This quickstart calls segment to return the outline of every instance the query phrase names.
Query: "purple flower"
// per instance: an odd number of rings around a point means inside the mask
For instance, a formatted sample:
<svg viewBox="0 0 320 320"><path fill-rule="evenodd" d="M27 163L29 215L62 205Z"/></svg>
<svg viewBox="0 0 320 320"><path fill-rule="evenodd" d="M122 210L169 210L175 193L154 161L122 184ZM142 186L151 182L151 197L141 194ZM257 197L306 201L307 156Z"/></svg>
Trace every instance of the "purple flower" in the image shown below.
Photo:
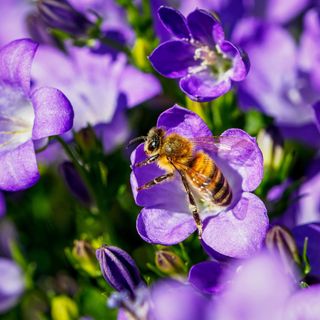
<svg viewBox="0 0 320 320"><path fill-rule="evenodd" d="M26 37L28 36L27 28L26 27L25 18L27 14L30 10L32 8L31 3L25 0L1 0L0 5L0 11L2 14L0 21L0 46L4 45L16 39Z"/></svg>
<svg viewBox="0 0 320 320"><path fill-rule="evenodd" d="M176 133L184 137L200 142L194 149L206 151L217 165L228 182L233 194L231 203L226 207L212 206L208 201L198 205L203 226L202 242L206 250L215 252L232 257L248 257L261 248L268 225L268 219L265 206L259 198L251 193L260 183L263 173L262 155L254 139L240 129L230 129L224 132L220 138L223 143L213 146L201 142L212 138L212 134L204 122L194 113L176 105L160 115L156 126L165 130L165 134ZM177 172L173 179L148 189L138 191L138 187L166 173L154 163L140 167L134 165L147 158L143 148L141 144L133 153L131 159L133 167L131 178L131 184L135 200L137 204L144 207L137 218L137 231L146 242L169 245L181 242L194 232L197 227L189 208L185 189Z"/></svg>
<svg viewBox="0 0 320 320"><path fill-rule="evenodd" d="M35 154L34 143L49 136L57 135L66 132L72 127L73 121L73 111L71 105L64 95L59 90L48 87L41 87L34 90L30 90L30 73L32 61L37 48L37 44L31 40L27 39L13 41L0 49L0 122L1 126L0 137L0 189L11 191L15 191L27 188L36 183L39 178L39 174Z"/></svg>
<svg viewBox="0 0 320 320"><path fill-rule="evenodd" d="M97 13L103 18L102 29L107 36L111 36L115 32L120 33L124 38L125 42L129 43L133 43L134 39L134 32L129 26L127 19L126 13L124 9L118 5L116 1L92 0L69 0L69 3L75 8L87 16L88 19L94 21L96 20L96 16L93 12Z"/></svg>
<svg viewBox="0 0 320 320"><path fill-rule="evenodd" d="M208 298L203 295L192 287L191 285L172 280L162 280L155 284L151 289L151 305L148 319L157 320L183 320L206 319L207 306L209 301Z"/></svg>
<svg viewBox="0 0 320 320"><path fill-rule="evenodd" d="M301 140L313 145L318 144L320 135L316 127L316 119L312 105L320 99L319 86L316 80L319 73L317 54L313 47L318 36L315 36L315 30L305 27L298 46L288 31L280 26L252 18L248 18L239 23L232 37L249 53L251 65L251 71L246 80L239 84L239 98L241 107L245 110L257 108L267 115L274 117L284 136ZM309 20L308 14L304 20Z"/></svg>
<svg viewBox="0 0 320 320"><path fill-rule="evenodd" d="M301 225L296 227L292 229L292 232L296 241L300 254L302 255L305 243L305 239L308 238L307 249L307 256L311 267L311 271L308 275L315 277L320 280L320 254L319 250L320 236L320 222L316 222L318 223L313 223Z"/></svg>
<svg viewBox="0 0 320 320"><path fill-rule="evenodd" d="M19 298L23 292L25 286L23 277L22 272L17 264L11 260L0 257L0 314L5 312L16 304Z"/></svg>
<svg viewBox="0 0 320 320"><path fill-rule="evenodd" d="M226 286L221 280L222 275L224 274L227 269L227 265L224 266L222 263L215 261L207 261L196 264L190 268L189 274L188 281L195 287L202 292L208 294L217 294L224 290Z"/></svg>
<svg viewBox="0 0 320 320"><path fill-rule="evenodd" d="M32 72L33 78L37 84L55 86L66 94L74 107L75 116L74 123L74 128L77 132L89 124L95 128L102 140L106 150L111 150L116 145L125 141L128 137L128 123L123 111L127 108L131 108L153 97L161 92L160 84L154 76L146 74L127 64L127 58L122 54L118 54L115 60L110 54L96 54L87 48L70 48L67 55L50 46L40 46Z"/></svg>
<svg viewBox="0 0 320 320"><path fill-rule="evenodd" d="M180 78L180 88L184 92L192 99L198 101L210 101L224 94L230 90L232 81L242 81L247 75L249 68L248 62L242 51L230 42L225 39L223 30L219 21L207 11L198 9L190 13L186 18L178 11L172 8L161 6L158 12L160 18L163 24L173 35L176 39L167 41L163 43L155 49L149 58L151 63L157 72L166 77L171 78Z"/></svg>
<svg viewBox="0 0 320 320"><path fill-rule="evenodd" d="M92 27L92 23L82 14L76 10L68 1L64 0L42 0L37 2L37 6L39 13L40 17L46 25L47 27L52 28L60 29L66 32L77 35L84 35L89 28Z"/></svg>

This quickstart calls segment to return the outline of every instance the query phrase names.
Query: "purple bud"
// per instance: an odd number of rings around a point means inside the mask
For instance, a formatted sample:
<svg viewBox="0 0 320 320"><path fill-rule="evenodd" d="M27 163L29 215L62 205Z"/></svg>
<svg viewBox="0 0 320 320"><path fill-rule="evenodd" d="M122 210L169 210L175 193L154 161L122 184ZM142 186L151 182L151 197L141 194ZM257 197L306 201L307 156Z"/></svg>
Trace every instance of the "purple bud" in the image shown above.
<svg viewBox="0 0 320 320"><path fill-rule="evenodd" d="M74 166L71 162L65 161L60 165L60 169L63 176L67 185L72 193L81 201L85 204L90 205L92 202L88 190Z"/></svg>
<svg viewBox="0 0 320 320"><path fill-rule="evenodd" d="M64 0L38 0L37 3L38 10L41 18L48 27L53 28L60 29L66 32L76 35L81 35L85 34L88 29L93 25L83 14L79 12L70 5L68 1Z"/></svg>
<svg viewBox="0 0 320 320"><path fill-rule="evenodd" d="M129 254L122 250L116 247L104 245L96 251L96 256L99 262L101 271L105 279L111 287L120 292L129 292L132 297L134 296L134 291L142 282L139 271L134 261Z"/></svg>

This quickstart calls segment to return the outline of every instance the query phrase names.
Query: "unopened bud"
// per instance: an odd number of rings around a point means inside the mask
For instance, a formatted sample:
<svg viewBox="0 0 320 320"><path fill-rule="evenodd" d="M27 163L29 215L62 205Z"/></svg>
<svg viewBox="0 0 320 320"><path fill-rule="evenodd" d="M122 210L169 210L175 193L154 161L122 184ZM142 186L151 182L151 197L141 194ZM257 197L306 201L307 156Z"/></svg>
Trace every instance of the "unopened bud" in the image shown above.
<svg viewBox="0 0 320 320"><path fill-rule="evenodd" d="M155 261L157 268L161 271L166 274L178 274L183 272L184 267L183 262L179 256L172 252L168 250L158 250L156 253L155 257Z"/></svg>
<svg viewBox="0 0 320 320"><path fill-rule="evenodd" d="M268 250L272 253L276 254L280 257L283 264L287 272L295 277L294 269L298 266L300 266L301 263L297 246L295 241L293 237L289 231L283 227L279 226L273 226L268 232L266 238L266 246Z"/></svg>
<svg viewBox="0 0 320 320"><path fill-rule="evenodd" d="M121 249L116 247L104 245L96 251L96 256L99 262L101 271L103 276L110 286L116 290L120 292L128 292L132 296L134 296L134 291L142 282L139 271L134 261L130 256L130 255Z"/></svg>
<svg viewBox="0 0 320 320"><path fill-rule="evenodd" d="M92 246L87 242L83 240L75 240L74 245L71 252L71 257L72 262L74 262L76 268L82 269L82 270L86 272L90 275L94 277L99 275L99 269L95 256L95 252Z"/></svg>
<svg viewBox="0 0 320 320"><path fill-rule="evenodd" d="M50 28L59 29L74 35L81 35L85 34L92 24L84 15L71 6L67 0L38 0L37 5L40 16L44 23Z"/></svg>
<svg viewBox="0 0 320 320"><path fill-rule="evenodd" d="M66 161L60 165L60 169L66 183L71 192L81 201L85 204L89 206L92 202L89 192L86 186L81 178L79 174L76 170L72 162Z"/></svg>

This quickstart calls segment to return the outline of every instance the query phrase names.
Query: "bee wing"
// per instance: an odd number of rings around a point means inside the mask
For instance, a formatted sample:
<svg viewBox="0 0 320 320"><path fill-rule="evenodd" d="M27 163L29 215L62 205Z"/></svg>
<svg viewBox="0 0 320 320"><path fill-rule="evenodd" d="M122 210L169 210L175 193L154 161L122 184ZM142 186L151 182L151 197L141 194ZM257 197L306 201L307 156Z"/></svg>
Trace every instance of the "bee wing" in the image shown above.
<svg viewBox="0 0 320 320"><path fill-rule="evenodd" d="M256 142L249 139L241 138L237 136L209 136L207 137L199 137L190 139L196 146L206 151L210 151L216 153L220 157L229 161L234 164L239 165L251 165L250 162L254 161L253 153L257 152L257 147Z"/></svg>

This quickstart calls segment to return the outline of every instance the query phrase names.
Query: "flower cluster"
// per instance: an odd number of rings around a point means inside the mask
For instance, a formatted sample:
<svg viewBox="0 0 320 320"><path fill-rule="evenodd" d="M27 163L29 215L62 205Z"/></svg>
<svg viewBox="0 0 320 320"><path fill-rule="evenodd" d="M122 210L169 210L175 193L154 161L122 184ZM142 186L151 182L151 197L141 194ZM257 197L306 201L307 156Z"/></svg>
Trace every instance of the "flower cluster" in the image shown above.
<svg viewBox="0 0 320 320"><path fill-rule="evenodd" d="M184 1L162 0L139 1L121 0L0 0L0 41L0 319L112 320L318 320L320 313L320 214L319 191L320 101L319 60L320 12L316 0L211 1L203 0Z"/></svg>

